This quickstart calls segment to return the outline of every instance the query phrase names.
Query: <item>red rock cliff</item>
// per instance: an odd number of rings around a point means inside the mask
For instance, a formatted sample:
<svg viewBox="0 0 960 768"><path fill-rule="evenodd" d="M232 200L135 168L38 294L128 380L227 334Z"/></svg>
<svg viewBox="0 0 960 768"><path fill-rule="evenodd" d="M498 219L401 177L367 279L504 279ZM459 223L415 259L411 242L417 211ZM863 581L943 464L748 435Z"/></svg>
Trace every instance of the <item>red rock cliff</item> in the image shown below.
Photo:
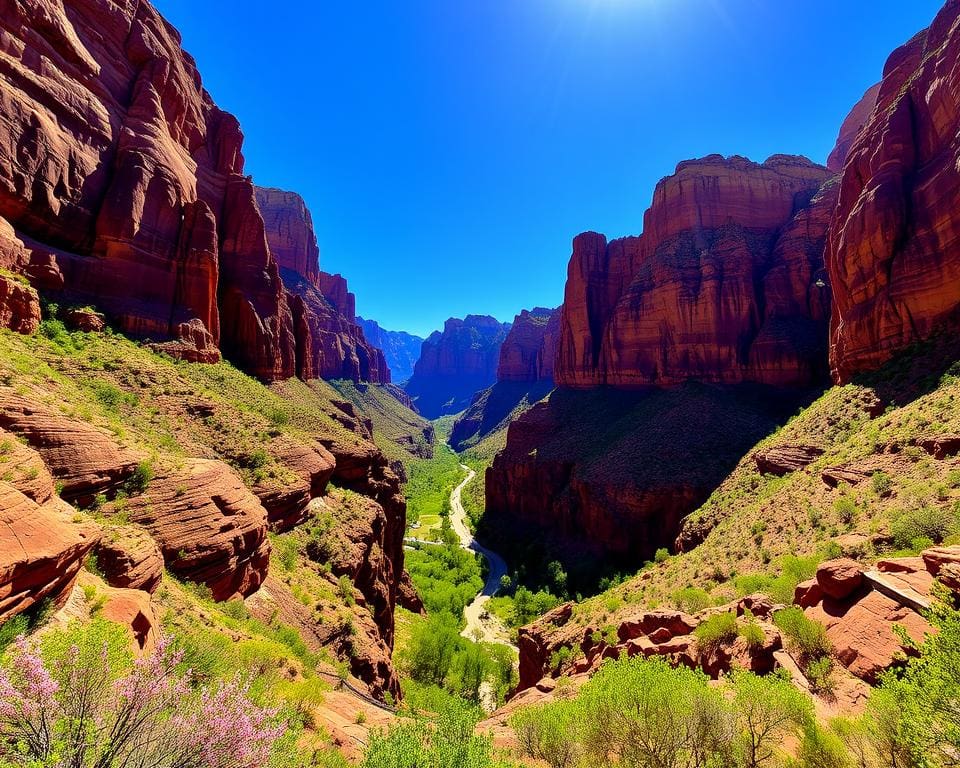
<svg viewBox="0 0 960 768"><path fill-rule="evenodd" d="M44 290L62 290L66 302L96 302L126 332L158 339L184 337L214 349L221 342L253 372L268 377L292 375L293 361L288 309L262 234L262 224L244 168L241 131L236 119L218 109L204 89L193 59L181 49L179 35L147 1L114 3L103 0L41 0L10 5L0 21L4 61L0 105L5 140L0 148L0 215L13 225L4 229L0 261L27 274ZM187 327L196 318L206 333ZM225 299L218 307L218 286Z"/></svg>
<svg viewBox="0 0 960 768"><path fill-rule="evenodd" d="M475 393L495 383L501 345L506 338L511 324L498 322L494 317L469 315L462 320L453 318L446 321L443 332L435 332L423 342L420 357L415 366L414 374L404 387L413 398L420 413L430 419L449 413L457 413L466 407Z"/></svg>
<svg viewBox="0 0 960 768"><path fill-rule="evenodd" d="M631 388L653 385L673 385L690 378L719 383L751 382L796 386L809 385L821 372L817 354L826 337L827 292L815 285L815 274L822 266L822 250L835 190L826 184L831 172L800 157L774 156L762 164L716 155L679 164L676 174L658 183L652 206L644 217L644 235L612 241L592 232L575 239L567 283L555 377L559 386L587 388L603 385Z"/></svg>
<svg viewBox="0 0 960 768"><path fill-rule="evenodd" d="M560 323L560 309L553 310L536 307L533 311L524 310L516 317L508 335L501 346L497 374L497 381L533 382L552 380Z"/></svg>
<svg viewBox="0 0 960 768"><path fill-rule="evenodd" d="M300 194L274 189L257 187L257 202L265 220L268 245L278 264L292 314L292 330L295 347L295 374L302 378L342 378L375 383L390 383L391 377L383 352L367 341L355 315L355 296L348 290L346 281L341 275L330 275L319 270L319 249L310 213Z"/></svg>
<svg viewBox="0 0 960 768"><path fill-rule="evenodd" d="M852 145L843 170L837 210L830 228L826 258L834 294L831 340L831 366L837 381L844 382L859 372L875 368L905 346L925 338L943 324L955 322L960 295L960 110L960 2L949 0L930 28L893 53L886 64L874 111Z"/></svg>

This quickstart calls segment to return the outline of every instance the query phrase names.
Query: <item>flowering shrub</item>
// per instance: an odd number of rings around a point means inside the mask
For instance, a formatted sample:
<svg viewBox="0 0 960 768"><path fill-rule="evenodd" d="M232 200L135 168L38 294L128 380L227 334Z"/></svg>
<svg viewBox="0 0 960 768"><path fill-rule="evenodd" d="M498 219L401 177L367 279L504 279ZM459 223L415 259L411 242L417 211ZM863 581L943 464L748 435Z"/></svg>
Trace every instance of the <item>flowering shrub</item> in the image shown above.
<svg viewBox="0 0 960 768"><path fill-rule="evenodd" d="M261 707L251 699L247 684L239 679L195 687L190 671L183 668L181 652L174 649L167 637L161 640L152 654L132 660L125 629L99 620L90 626L52 633L36 648L20 636L0 667L0 757L3 764L86 768L258 768L269 763L273 747L286 730L277 710Z"/></svg>

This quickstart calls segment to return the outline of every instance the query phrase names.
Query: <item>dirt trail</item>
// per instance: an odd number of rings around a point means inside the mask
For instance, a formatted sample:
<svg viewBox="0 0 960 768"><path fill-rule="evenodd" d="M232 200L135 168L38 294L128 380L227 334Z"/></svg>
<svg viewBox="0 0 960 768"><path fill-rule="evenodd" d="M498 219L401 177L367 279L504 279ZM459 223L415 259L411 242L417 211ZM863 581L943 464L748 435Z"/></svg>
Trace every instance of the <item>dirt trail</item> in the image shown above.
<svg viewBox="0 0 960 768"><path fill-rule="evenodd" d="M453 491L450 498L451 510L450 519L452 528L458 537L462 547L481 555L486 559L489 566L489 572L482 590L477 596L465 609L466 626L461 634L465 637L483 642L501 644L511 646L508 630L497 617L487 612L485 606L488 601L499 590L502 577L508 573L507 564L500 555L478 543L469 530L466 513L462 501L462 490L475 478L476 472L461 463L461 468L468 472L467 476Z"/></svg>

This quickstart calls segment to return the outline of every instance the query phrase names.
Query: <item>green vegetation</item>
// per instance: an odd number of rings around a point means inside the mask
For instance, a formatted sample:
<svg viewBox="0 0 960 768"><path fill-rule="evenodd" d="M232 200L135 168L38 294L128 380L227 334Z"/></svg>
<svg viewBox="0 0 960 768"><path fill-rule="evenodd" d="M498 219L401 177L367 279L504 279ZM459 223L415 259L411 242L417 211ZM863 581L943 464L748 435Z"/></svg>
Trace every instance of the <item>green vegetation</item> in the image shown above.
<svg viewBox="0 0 960 768"><path fill-rule="evenodd" d="M396 725L384 733L375 733L368 748L361 768L508 768L507 764L497 759L494 755L491 738L473 734L477 716L476 711L462 703L448 702L432 722L420 717L412 721Z"/></svg>
<svg viewBox="0 0 960 768"><path fill-rule="evenodd" d="M446 444L438 443L432 459L411 462L408 471L409 479L405 489L408 505L408 523L417 538L438 540L442 518L450 514L449 501L450 493L463 478L463 474L458 457Z"/></svg>
<svg viewBox="0 0 960 768"><path fill-rule="evenodd" d="M709 685L707 676L698 671L670 667L664 660L636 658L608 662L573 698L563 698L548 704L520 710L511 720L526 756L545 761L552 768L585 768L589 766L664 766L668 768L727 766L750 768L771 764L780 754L784 738L799 736L814 723L812 703L787 680L778 676L759 677L747 672L737 674L726 685L731 695Z"/></svg>
<svg viewBox="0 0 960 768"><path fill-rule="evenodd" d="M727 612L713 615L697 627L694 634L697 639L698 647L702 653L709 654L721 646L734 640L738 635L737 617L734 613Z"/></svg>

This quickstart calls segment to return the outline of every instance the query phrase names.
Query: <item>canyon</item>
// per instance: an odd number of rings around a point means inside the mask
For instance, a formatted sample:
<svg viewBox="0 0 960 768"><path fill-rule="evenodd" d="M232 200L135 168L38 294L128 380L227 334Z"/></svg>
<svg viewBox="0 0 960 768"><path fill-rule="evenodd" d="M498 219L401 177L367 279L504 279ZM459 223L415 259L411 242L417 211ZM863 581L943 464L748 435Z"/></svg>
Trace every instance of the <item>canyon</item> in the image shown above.
<svg viewBox="0 0 960 768"><path fill-rule="evenodd" d="M468 315L465 319L451 318L446 321L443 331L435 331L424 342L412 376L405 386L420 413L431 419L460 412L469 404L474 394L495 383L501 346L511 326L490 316Z"/></svg>
<svg viewBox="0 0 960 768"><path fill-rule="evenodd" d="M407 495L431 489L453 508L452 533L472 552L500 551L468 613L468 627L500 642L505 631L482 612L496 590L545 587L544 572L563 572L563 604L517 632L519 675L508 710L555 699L561 678L575 690L611 658L658 657L718 679L732 670L785 671L799 688L817 696L815 676L774 617L788 607L822 628L837 666L839 702L856 710L889 670L916 654L914 644L933 628L929 607L960 586L960 430L957 328L960 294L960 0L949 0L931 26L890 55L882 76L845 119L826 165L780 153L758 163L737 155L685 160L657 184L639 236L615 238L588 231L573 238L562 306L521 311L510 324L482 314L450 319L426 340L362 319L345 277L323 271L313 217L300 193L256 185L245 169L240 123L215 105L177 31L147 1L33 0L11 4L0 17L0 322L0 519L0 623L110 619L124 626L138 652L153 649L168 628L196 654L249 640L284 647L272 684L295 687L321 668L338 691L392 718L408 658L393 652L428 611L411 578L414 545L437 546L407 531ZM734 616L735 633L706 652L701 629L726 613ZM466 525L475 471L484 483L479 545ZM432 475L445 461L463 476L446 493ZM738 632L736 621L758 627L754 643Z"/></svg>

